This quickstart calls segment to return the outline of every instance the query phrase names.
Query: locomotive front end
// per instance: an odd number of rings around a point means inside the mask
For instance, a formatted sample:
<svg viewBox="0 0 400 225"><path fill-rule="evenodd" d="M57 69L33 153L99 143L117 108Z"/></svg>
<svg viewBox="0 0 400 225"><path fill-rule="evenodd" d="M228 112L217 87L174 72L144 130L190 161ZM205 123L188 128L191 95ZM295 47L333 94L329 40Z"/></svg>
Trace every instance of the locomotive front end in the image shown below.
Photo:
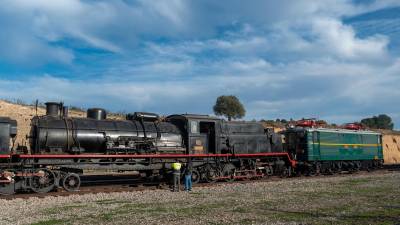
<svg viewBox="0 0 400 225"><path fill-rule="evenodd" d="M10 140L12 140L16 137L17 133L17 121L11 119L7 117L0 117L0 154L10 154L11 150L11 144ZM11 142L14 143L13 141Z"/></svg>

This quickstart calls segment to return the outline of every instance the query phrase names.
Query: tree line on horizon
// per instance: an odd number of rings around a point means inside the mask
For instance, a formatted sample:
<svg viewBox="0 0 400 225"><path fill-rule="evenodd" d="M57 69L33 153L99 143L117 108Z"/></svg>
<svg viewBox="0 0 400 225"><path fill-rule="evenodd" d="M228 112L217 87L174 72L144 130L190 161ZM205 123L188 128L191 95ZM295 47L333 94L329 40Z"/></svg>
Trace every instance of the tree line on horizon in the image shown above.
<svg viewBox="0 0 400 225"><path fill-rule="evenodd" d="M233 95L223 95L218 97L215 104L213 108L215 115L220 116L224 116L230 121L233 119L239 119L245 116L246 111L243 105L237 97ZM374 129L382 129L393 130L394 124L391 117L385 114L380 114L380 115L362 119L361 121L354 122L363 126L367 128ZM286 126L295 122L292 118L289 120L284 119L268 120L262 120L260 121L274 125ZM338 127L338 125L334 123L330 124L326 121L322 120L317 120L316 123L322 125L330 127Z"/></svg>

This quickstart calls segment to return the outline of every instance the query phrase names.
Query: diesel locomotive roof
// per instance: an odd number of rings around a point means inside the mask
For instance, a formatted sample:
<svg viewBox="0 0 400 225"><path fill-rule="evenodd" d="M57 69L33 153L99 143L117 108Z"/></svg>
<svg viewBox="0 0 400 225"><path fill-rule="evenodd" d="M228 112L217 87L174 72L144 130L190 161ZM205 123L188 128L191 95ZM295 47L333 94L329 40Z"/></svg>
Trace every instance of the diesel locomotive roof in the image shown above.
<svg viewBox="0 0 400 225"><path fill-rule="evenodd" d="M317 131L322 132L339 133L343 133L360 134L368 134L379 135L380 133L368 130L355 130L343 129L337 128L339 129L329 128L310 128L297 127L291 129L298 130L306 130L309 132Z"/></svg>

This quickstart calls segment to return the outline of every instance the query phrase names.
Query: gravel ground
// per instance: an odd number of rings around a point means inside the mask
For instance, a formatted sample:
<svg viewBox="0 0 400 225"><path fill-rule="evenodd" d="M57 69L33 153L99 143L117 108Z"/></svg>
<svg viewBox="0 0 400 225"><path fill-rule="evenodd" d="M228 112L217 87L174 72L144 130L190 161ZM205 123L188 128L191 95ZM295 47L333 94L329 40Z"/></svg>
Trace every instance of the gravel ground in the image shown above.
<svg viewBox="0 0 400 225"><path fill-rule="evenodd" d="M177 193L164 190L118 193L107 193L80 195L73 195L65 197L53 197L7 200L0 200L0 224L147 224L297 224L400 224L400 172L384 173L377 173L315 178L311 179L290 179L274 182L258 182L242 184L221 184L216 186L197 188L190 193L182 192Z"/></svg>

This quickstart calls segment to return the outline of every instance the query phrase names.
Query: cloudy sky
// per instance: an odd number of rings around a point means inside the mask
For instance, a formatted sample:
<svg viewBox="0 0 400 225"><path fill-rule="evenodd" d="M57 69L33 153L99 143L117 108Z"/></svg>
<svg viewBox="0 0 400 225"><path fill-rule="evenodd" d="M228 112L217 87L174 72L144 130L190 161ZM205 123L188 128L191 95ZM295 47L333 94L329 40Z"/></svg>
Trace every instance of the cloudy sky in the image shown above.
<svg viewBox="0 0 400 225"><path fill-rule="evenodd" d="M68 105L84 107L100 106L113 111L148 111L162 114L185 113L212 114L212 107L218 95L236 95L244 104L247 110L246 119L262 119L315 117L337 123L350 122L381 113L389 114L400 128L400 1L396 0L314 0L247 1L237 0L209 0L195 1L173 0L136 0L95 1L91 0L4 0L0 6L0 98L11 99L21 99L29 103L37 99L41 101L63 101Z"/></svg>

